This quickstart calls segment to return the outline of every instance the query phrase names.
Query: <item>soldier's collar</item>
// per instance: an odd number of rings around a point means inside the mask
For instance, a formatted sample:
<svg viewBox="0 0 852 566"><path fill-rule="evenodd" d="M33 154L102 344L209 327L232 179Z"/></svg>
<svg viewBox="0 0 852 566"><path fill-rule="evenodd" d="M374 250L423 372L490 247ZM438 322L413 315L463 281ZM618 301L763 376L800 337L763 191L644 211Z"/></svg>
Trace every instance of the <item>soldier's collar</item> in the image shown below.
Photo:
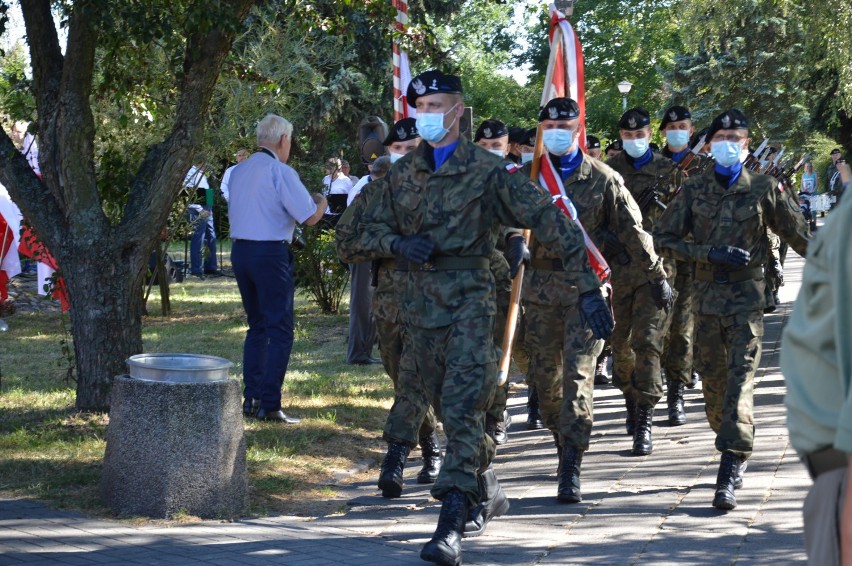
<svg viewBox="0 0 852 566"><path fill-rule="evenodd" d="M415 163L418 170L441 176L463 173L467 171L467 163L470 156L472 143L462 134L459 139L458 145L453 153L442 166L436 171L433 166L434 160L430 154L435 150L425 142L422 142L415 151L416 155Z"/></svg>

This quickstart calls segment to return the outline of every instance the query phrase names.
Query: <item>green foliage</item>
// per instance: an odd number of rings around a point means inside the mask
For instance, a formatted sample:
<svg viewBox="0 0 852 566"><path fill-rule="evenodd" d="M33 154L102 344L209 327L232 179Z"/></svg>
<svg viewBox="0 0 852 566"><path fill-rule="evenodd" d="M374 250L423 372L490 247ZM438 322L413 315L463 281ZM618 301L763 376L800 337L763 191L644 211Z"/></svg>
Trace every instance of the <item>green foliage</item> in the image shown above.
<svg viewBox="0 0 852 566"><path fill-rule="evenodd" d="M304 248L295 253L296 265L296 277L300 291L311 296L323 313L330 314L337 313L347 285L349 280L349 272L345 265L340 262L337 254L334 231L318 225L305 227L302 231L302 237L305 243Z"/></svg>
<svg viewBox="0 0 852 566"><path fill-rule="evenodd" d="M32 91L31 80L26 76L27 60L23 46L19 42L11 50L0 56L0 113L14 120L20 119L31 120L35 119L35 101Z"/></svg>

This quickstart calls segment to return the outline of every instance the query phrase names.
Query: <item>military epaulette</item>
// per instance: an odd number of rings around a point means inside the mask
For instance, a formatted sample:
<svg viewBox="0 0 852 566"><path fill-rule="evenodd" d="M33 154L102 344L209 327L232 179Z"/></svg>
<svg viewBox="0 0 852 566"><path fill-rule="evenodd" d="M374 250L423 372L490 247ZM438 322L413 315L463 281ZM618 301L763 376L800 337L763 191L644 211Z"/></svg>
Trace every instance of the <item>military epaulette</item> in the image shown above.
<svg viewBox="0 0 852 566"><path fill-rule="evenodd" d="M518 166L519 165L512 163L510 163L506 165L506 170L510 173L515 173L519 171L521 171L522 167Z"/></svg>

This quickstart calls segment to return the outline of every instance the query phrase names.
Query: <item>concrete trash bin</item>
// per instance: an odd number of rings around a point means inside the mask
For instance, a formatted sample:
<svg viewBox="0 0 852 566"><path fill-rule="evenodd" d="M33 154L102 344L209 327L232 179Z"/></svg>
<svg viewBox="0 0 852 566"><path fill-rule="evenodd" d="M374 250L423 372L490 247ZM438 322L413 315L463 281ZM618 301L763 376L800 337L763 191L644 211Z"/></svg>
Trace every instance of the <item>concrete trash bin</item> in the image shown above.
<svg viewBox="0 0 852 566"><path fill-rule="evenodd" d="M228 378L229 361L222 358L184 354L144 354L128 359L131 375L117 376L113 386L100 493L104 501L117 515L168 518L180 513L206 518L228 518L238 516L245 507L247 492L246 453L239 381Z"/></svg>

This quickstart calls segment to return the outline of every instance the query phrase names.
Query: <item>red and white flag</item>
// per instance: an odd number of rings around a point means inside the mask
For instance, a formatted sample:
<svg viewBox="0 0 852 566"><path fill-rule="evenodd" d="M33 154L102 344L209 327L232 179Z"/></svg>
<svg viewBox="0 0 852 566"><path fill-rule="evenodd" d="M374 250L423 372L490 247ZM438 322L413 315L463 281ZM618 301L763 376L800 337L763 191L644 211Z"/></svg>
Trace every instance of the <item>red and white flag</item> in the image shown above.
<svg viewBox="0 0 852 566"><path fill-rule="evenodd" d="M21 272L20 260L17 252L18 246L20 223L21 218L19 209L11 200L5 188L0 185L0 302L5 301L8 296L7 284L9 279L17 275Z"/></svg>
<svg viewBox="0 0 852 566"><path fill-rule="evenodd" d="M393 47L393 80L394 112L394 122L407 117L416 117L416 110L408 105L406 93L411 79L411 74L407 52L401 50L398 43L394 40ZM395 29L402 34L407 30L408 18L408 0L392 0L392 4L397 10L397 15L395 23Z"/></svg>
<svg viewBox="0 0 852 566"><path fill-rule="evenodd" d="M584 62L581 44L575 31L562 12L558 11L554 4L550 4L550 55L540 107L544 107L552 98L567 97L573 99L578 103L580 111L578 136L581 149L586 151L586 112L584 78Z"/></svg>

